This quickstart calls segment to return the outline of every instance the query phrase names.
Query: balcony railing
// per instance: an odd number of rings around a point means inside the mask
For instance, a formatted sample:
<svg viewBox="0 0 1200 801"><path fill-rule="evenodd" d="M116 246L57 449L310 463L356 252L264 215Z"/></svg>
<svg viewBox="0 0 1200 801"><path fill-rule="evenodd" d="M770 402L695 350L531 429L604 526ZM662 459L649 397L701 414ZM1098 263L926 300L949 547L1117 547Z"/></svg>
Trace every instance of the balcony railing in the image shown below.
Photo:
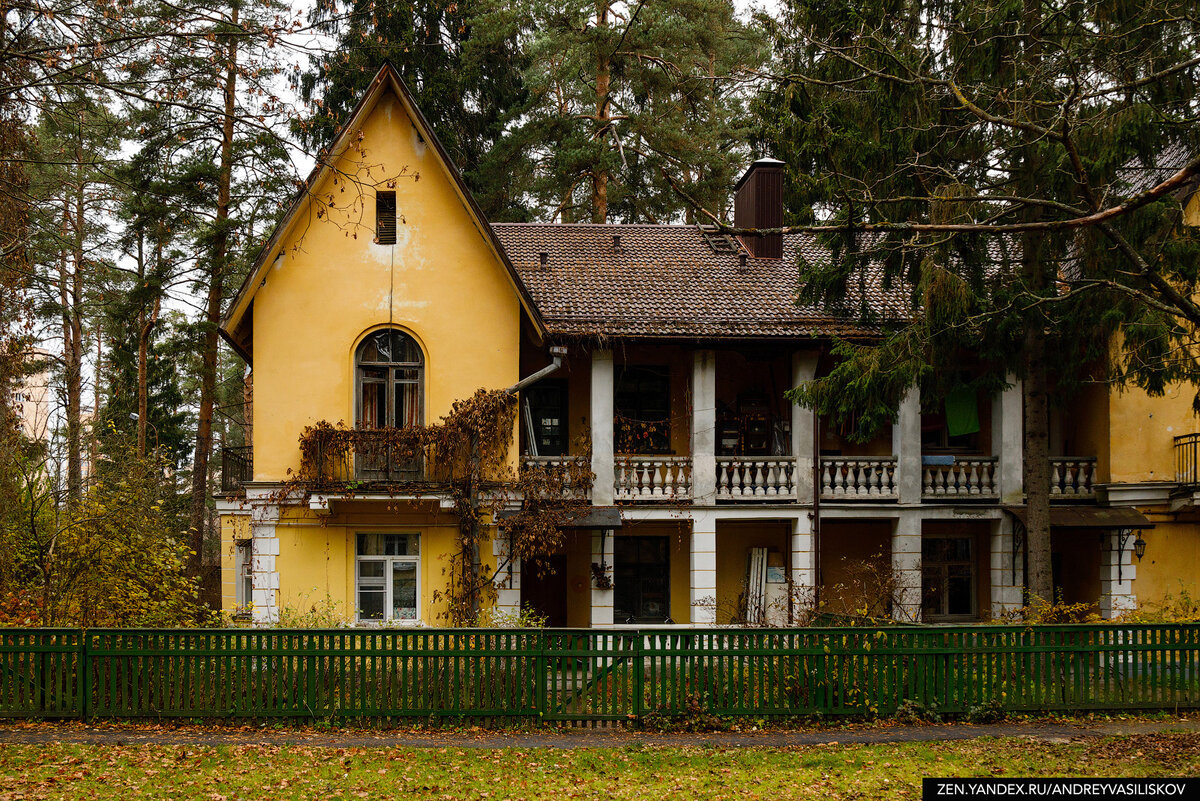
<svg viewBox="0 0 1200 801"><path fill-rule="evenodd" d="M692 463L690 457L625 455L618 455L615 460L614 498L619 501L681 501L690 499L692 483L691 477Z"/></svg>
<svg viewBox="0 0 1200 801"><path fill-rule="evenodd" d="M896 498L896 457L836 457L821 459L821 498L875 500Z"/></svg>
<svg viewBox="0 0 1200 801"><path fill-rule="evenodd" d="M221 450L221 491L226 494L240 491L243 487L244 483L253 480L253 469L252 448L248 446L223 446Z"/></svg>
<svg viewBox="0 0 1200 801"><path fill-rule="evenodd" d="M431 462L427 455L420 453L402 452L395 437L395 429L355 429L345 437L314 442L310 458L306 459L302 472L314 488L335 488L358 484L399 484L432 481L425 468Z"/></svg>
<svg viewBox="0 0 1200 801"><path fill-rule="evenodd" d="M1200 473L1198 473L1198 455L1200 455L1200 434L1189 434L1174 437L1175 465L1175 481L1181 485L1194 486L1200 484Z"/></svg>
<svg viewBox="0 0 1200 801"><path fill-rule="evenodd" d="M723 500L748 501L792 500L796 499L795 466L795 457L717 457L716 498Z"/></svg>
<svg viewBox="0 0 1200 801"><path fill-rule="evenodd" d="M1050 492L1053 499L1076 498L1091 498L1095 496L1094 486L1097 461L1095 457L1051 458L1051 487Z"/></svg>
<svg viewBox="0 0 1200 801"><path fill-rule="evenodd" d="M998 461L995 457L985 458L978 457L967 459L956 459L946 464L922 464L922 494L924 498L956 498L960 499L997 497L998 493L995 475Z"/></svg>

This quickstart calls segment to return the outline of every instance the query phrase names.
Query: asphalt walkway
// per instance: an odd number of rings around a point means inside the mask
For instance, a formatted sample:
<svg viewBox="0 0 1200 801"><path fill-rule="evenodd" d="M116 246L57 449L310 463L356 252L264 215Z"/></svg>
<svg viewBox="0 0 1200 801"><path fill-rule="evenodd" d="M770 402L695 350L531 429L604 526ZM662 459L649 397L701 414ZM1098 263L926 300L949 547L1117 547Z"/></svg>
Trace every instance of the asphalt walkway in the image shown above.
<svg viewBox="0 0 1200 801"><path fill-rule="evenodd" d="M183 726L85 725L76 723L0 724L0 744L34 744L71 743L109 745L248 745L347 748L448 748L471 749L529 748L616 748L630 745L723 748L805 746L943 741L1003 737L1023 737L1049 742L1062 742L1103 736L1181 732L1200 733L1200 719L1126 720L1063 722L1020 722L985 725L955 724L914 726L880 725L840 728L696 733L665 733L596 729L556 729L521 732L502 732L480 729L425 731L417 730L375 731L348 729L343 730L196 727Z"/></svg>

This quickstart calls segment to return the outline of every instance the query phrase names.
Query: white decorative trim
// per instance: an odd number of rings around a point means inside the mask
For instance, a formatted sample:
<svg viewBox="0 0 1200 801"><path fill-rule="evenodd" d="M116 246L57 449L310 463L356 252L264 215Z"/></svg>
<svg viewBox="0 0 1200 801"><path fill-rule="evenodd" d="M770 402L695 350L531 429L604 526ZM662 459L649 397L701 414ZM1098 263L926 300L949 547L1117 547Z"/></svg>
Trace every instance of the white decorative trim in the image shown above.
<svg viewBox="0 0 1200 801"><path fill-rule="evenodd" d="M1125 482L1096 485L1097 498L1101 505L1114 506L1167 506L1170 502L1172 492L1180 486L1175 481L1152 481L1150 482Z"/></svg>

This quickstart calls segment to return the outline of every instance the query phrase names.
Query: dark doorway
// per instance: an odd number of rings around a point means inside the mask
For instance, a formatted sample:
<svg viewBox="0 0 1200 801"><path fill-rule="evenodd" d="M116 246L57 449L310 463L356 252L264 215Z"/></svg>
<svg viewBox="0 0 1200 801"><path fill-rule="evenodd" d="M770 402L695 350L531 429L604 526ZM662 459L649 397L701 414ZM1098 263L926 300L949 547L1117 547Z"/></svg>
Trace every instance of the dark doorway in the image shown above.
<svg viewBox="0 0 1200 801"><path fill-rule="evenodd" d="M670 620L669 554L670 540L668 536L639 536L635 537L617 537L614 542L614 621L620 623L664 623Z"/></svg>
<svg viewBox="0 0 1200 801"><path fill-rule="evenodd" d="M521 603L523 608L529 608L546 619L545 625L549 627L567 627L567 562L565 553L545 559L541 570L531 564L523 567L521 578Z"/></svg>

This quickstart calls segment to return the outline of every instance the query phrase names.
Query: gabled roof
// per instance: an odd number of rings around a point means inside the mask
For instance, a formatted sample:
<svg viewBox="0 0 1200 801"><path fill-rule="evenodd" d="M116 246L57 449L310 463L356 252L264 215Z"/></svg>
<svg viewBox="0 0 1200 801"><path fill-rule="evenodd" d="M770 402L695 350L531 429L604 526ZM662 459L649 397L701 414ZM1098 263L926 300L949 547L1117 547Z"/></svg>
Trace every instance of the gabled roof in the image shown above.
<svg viewBox="0 0 1200 801"><path fill-rule="evenodd" d="M339 130L327 152L327 157L319 161L293 199L284 215L261 250L253 266L230 305L220 325L220 333L235 350L250 363L252 357L247 314L251 307L255 293L264 283L266 274L277 255L282 242L308 199L309 192L323 180L337 160L350 144L355 132L360 128L386 91L390 90L396 95L421 137L434 148L439 160L470 218L506 271L512 285L539 338L546 332L544 322L529 292L493 230L431 126L417 106L411 93L393 66L384 64L346 121Z"/></svg>
<svg viewBox="0 0 1200 801"><path fill-rule="evenodd" d="M716 339L872 336L879 332L854 319L838 316L820 308L795 305L800 283L799 256L811 262L830 258L829 250L810 234L785 235L782 260L750 258L734 238L716 236L696 225L496 223L492 224L546 320L548 332L556 336ZM906 287L884 288L881 271L869 271L865 288L868 304L882 317L904 317L910 310ZM747 255L745 268L738 263L741 254ZM620 236L620 250L615 247L614 236Z"/></svg>

